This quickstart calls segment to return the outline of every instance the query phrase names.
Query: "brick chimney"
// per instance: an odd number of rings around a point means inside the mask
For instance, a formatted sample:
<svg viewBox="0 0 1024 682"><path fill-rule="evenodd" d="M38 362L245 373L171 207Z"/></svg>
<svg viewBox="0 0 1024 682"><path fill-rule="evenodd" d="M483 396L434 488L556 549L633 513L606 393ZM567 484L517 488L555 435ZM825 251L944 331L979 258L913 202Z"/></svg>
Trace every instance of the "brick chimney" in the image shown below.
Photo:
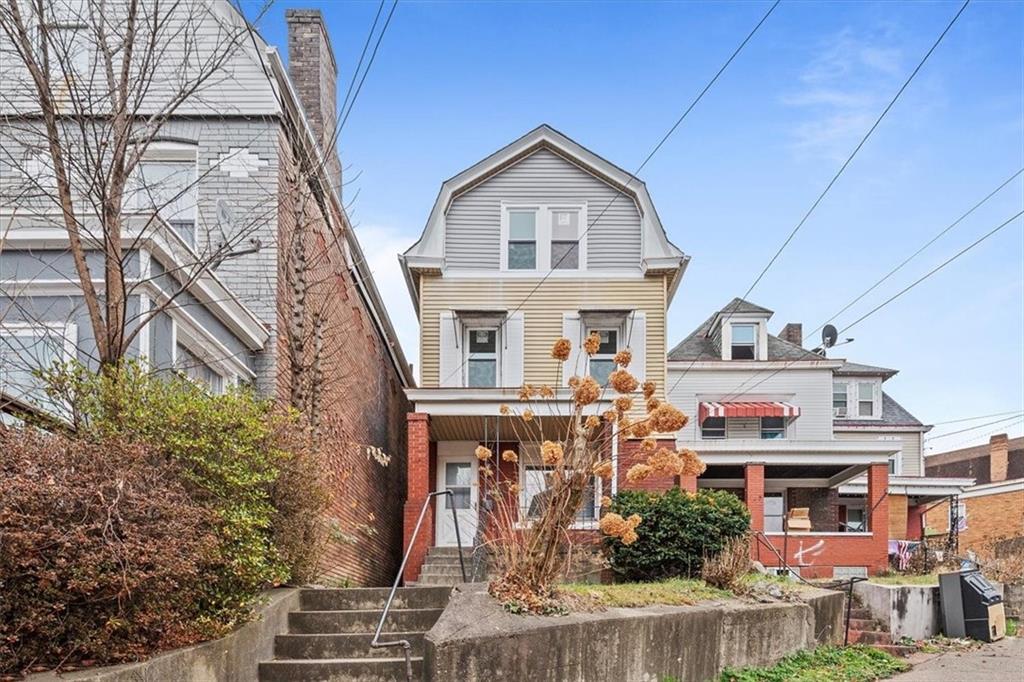
<svg viewBox="0 0 1024 682"><path fill-rule="evenodd" d="M780 332L778 336L782 339L798 346L802 346L803 339L802 334L802 323L787 323Z"/></svg>
<svg viewBox="0 0 1024 682"><path fill-rule="evenodd" d="M331 184L341 193L341 167L336 145L331 143L337 123L337 68L329 36L320 11L312 9L287 9L286 14L288 33L289 76L320 147L327 159L326 165Z"/></svg>
<svg viewBox="0 0 1024 682"><path fill-rule="evenodd" d="M1008 467L1008 434L1003 434L994 435L990 438L989 449L990 482L997 482L1006 480Z"/></svg>

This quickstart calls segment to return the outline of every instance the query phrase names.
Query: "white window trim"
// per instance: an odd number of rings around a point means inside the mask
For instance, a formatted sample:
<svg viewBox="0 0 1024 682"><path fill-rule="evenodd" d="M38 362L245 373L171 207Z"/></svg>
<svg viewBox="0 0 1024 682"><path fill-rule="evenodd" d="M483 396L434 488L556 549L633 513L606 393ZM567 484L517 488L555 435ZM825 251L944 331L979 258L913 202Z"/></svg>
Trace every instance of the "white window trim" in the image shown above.
<svg viewBox="0 0 1024 682"><path fill-rule="evenodd" d="M514 273L546 273L551 270L552 216L553 211L562 211L575 210L579 212L579 268L556 271L567 273L577 273L587 271L587 238L588 232L587 203L563 202L546 203L542 202L511 202L501 201L500 237L500 271ZM533 210L536 214L535 229L536 259L535 269L510 269L508 265L509 213L513 211L528 211Z"/></svg>
<svg viewBox="0 0 1024 682"><path fill-rule="evenodd" d="M171 321L171 345L172 369L178 371L178 345L182 346L204 363L211 372L220 378L221 390L212 392L214 395L225 394L230 387L238 386L239 376L226 368L224 362L219 360L205 348L201 339L172 316Z"/></svg>
<svg viewBox="0 0 1024 682"><path fill-rule="evenodd" d="M850 405L856 405L856 414L853 418L865 420L881 420L882 416L881 395L881 381L877 379L857 379L849 382L848 403L847 413L850 414ZM872 384L872 415L860 415L860 394L859 392L861 384ZM850 400L852 394L853 401Z"/></svg>
<svg viewBox="0 0 1024 682"><path fill-rule="evenodd" d="M200 199L199 192L202 175L199 166L199 148L197 143L168 140L154 140L147 145L144 153L137 163L134 173L140 173L142 165L148 162L165 163L193 163L195 167L195 180L190 189L194 192L196 201L192 232L192 246L196 251L200 251L199 236L199 217L200 213L199 204ZM141 193L137 193L132 199L132 209L141 212L149 209ZM160 217L170 227L171 220Z"/></svg>
<svg viewBox="0 0 1024 682"><path fill-rule="evenodd" d="M593 376L589 366L592 359L607 360L613 360L615 355L625 347L624 342L625 323L616 326L602 325L587 326L584 321L583 330L583 337L586 338L592 333L598 333L602 331L616 331L616 347L615 352L610 355L605 354L586 355L586 376Z"/></svg>
<svg viewBox="0 0 1024 682"><path fill-rule="evenodd" d="M57 336L63 338L63 356L60 360L66 362L77 358L77 348L78 328L76 323L64 322L5 322L0 324L0 335L23 336L29 335L42 336L49 332L56 332ZM67 407L66 403L63 407Z"/></svg>
<svg viewBox="0 0 1024 682"><path fill-rule="evenodd" d="M520 483L518 525L521 529L532 527L534 520L528 517L526 494L525 475L527 468L554 470L556 468L536 461L528 461L521 452L517 471L518 479ZM598 529L601 513L600 503L603 494L604 482L600 476L593 476L594 482L594 497L593 502L595 515L593 520L580 520L575 517L570 529Z"/></svg>
<svg viewBox="0 0 1024 682"><path fill-rule="evenodd" d="M732 325L753 325L755 329L754 360L737 361L744 362L767 361L767 328L764 320L760 318L742 317L737 316L721 323L720 339L722 360L732 360Z"/></svg>
<svg viewBox="0 0 1024 682"><path fill-rule="evenodd" d="M790 420L784 416L783 418L782 434L780 438L770 439L763 438L764 428L763 422L766 417L759 417L758 430L758 435L760 440L785 440L789 438L788 432L790 424Z"/></svg>
<svg viewBox="0 0 1024 682"><path fill-rule="evenodd" d="M462 387L469 388L470 335L473 331L482 330L492 330L496 332L495 337L495 384L494 388L502 388L502 372L503 338L502 327L501 323L489 324L469 324L459 321L461 337L460 341L462 353ZM478 388L489 388L487 387L474 387Z"/></svg>
<svg viewBox="0 0 1024 682"><path fill-rule="evenodd" d="M831 401L832 405L833 419L850 419L850 381L846 380L833 380ZM842 394L846 397L845 408L841 408L845 411L841 415L835 405L835 401L836 389L840 383L843 387Z"/></svg>

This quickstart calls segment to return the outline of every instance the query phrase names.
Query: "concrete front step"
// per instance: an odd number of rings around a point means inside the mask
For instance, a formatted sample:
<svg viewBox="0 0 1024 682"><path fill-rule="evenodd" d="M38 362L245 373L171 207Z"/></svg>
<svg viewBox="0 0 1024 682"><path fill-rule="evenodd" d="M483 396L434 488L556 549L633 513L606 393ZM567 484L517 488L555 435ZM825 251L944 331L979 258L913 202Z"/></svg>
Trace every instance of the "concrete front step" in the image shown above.
<svg viewBox="0 0 1024 682"><path fill-rule="evenodd" d="M851 617L850 622L850 630L861 630L886 631L886 627L874 619L870 619L855 618Z"/></svg>
<svg viewBox="0 0 1024 682"><path fill-rule="evenodd" d="M851 619L869 620L873 619L871 612L868 608L862 607L855 607L850 610L850 617Z"/></svg>
<svg viewBox="0 0 1024 682"><path fill-rule="evenodd" d="M459 549L456 547L439 547L436 546L428 548L427 557L448 557L457 558ZM463 548L462 551L463 557L469 559L473 554L474 550L471 548Z"/></svg>
<svg viewBox="0 0 1024 682"><path fill-rule="evenodd" d="M462 578L462 572L461 567L457 564L439 564L427 562L422 566L421 575L429 575L448 576ZM471 568L467 565L466 570L467 578L471 572Z"/></svg>
<svg viewBox="0 0 1024 682"><path fill-rule="evenodd" d="M404 656L399 657L365 659L351 658L308 660L277 660L259 663L259 682L391 682L406 679L406 662ZM422 657L412 657L414 678L419 679L422 675Z"/></svg>
<svg viewBox="0 0 1024 682"><path fill-rule="evenodd" d="M381 647L375 648L370 646L373 635L368 633L346 633L342 634L291 634L277 635L275 641L275 659L336 659L359 658L392 658L402 654L403 647ZM382 634L381 641L390 642L401 640L409 641L414 656L422 656L424 632L392 632Z"/></svg>
<svg viewBox="0 0 1024 682"><path fill-rule="evenodd" d="M289 632L296 634L368 633L374 631L380 618L381 609L361 610L303 611L289 613ZM390 609L384 628L392 631L413 632L430 630L444 609Z"/></svg>
<svg viewBox="0 0 1024 682"><path fill-rule="evenodd" d="M892 641L890 633L877 631L851 629L849 633L849 644L882 645L891 645Z"/></svg>
<svg viewBox="0 0 1024 682"><path fill-rule="evenodd" d="M307 611L327 611L383 609L391 588L346 588L344 589L305 589L300 593L301 609ZM404 587L397 589L391 609L443 608L447 605L450 595L450 590L443 587L414 588Z"/></svg>
<svg viewBox="0 0 1024 682"><path fill-rule="evenodd" d="M461 576L457 577L441 575L429 575L421 575L417 581L409 586L422 587L453 586L462 582Z"/></svg>

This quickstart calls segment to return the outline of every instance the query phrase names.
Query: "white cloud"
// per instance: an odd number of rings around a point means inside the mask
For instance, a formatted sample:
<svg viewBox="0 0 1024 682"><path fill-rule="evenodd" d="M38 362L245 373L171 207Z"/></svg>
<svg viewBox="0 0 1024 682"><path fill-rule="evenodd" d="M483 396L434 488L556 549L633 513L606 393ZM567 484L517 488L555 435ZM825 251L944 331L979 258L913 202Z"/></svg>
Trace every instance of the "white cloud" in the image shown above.
<svg viewBox="0 0 1024 682"><path fill-rule="evenodd" d="M416 237L405 234L396 229L377 225L362 225L355 228L357 237L396 332L407 360L413 364L417 378L419 374L419 325L398 259L398 254L404 251L415 241Z"/></svg>

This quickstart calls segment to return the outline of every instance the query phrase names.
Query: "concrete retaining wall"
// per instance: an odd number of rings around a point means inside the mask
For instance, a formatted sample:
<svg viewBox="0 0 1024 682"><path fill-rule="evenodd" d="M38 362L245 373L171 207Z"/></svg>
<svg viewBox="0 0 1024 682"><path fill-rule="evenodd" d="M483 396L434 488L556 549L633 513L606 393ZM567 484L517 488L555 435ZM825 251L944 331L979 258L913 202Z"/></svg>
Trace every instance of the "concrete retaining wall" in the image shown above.
<svg viewBox="0 0 1024 682"><path fill-rule="evenodd" d="M806 594L807 603L748 604L736 601L709 603L687 607L612 608L602 612L545 617L509 615L481 586L463 585L456 588L448 607L426 636L425 679L435 682L457 679L466 682L520 679L533 682L604 681L658 682L667 676L694 682L716 679L724 668L771 664L790 652L827 643L840 643L843 635L844 595L815 589Z"/></svg>
<svg viewBox="0 0 1024 682"><path fill-rule="evenodd" d="M1004 605L1006 616L1019 619L1024 617L1024 583L1009 583L1004 585Z"/></svg>
<svg viewBox="0 0 1024 682"><path fill-rule="evenodd" d="M251 682L258 679L258 663L273 658L274 638L278 634L287 632L288 612L299 609L299 589L288 588L269 591L264 595L267 601L254 620L222 638L186 648L170 651L141 662L62 674L44 673L27 678L32 682L82 681L95 682L166 682L178 680L192 682Z"/></svg>
<svg viewBox="0 0 1024 682"><path fill-rule="evenodd" d="M887 624L894 639L909 637L916 640L925 639L942 633L943 629L939 586L901 585L885 585L866 582L859 582L854 585L854 592L860 599L862 604L871 611L873 618ZM1004 590L1000 583L992 583L996 590L1002 594Z"/></svg>

